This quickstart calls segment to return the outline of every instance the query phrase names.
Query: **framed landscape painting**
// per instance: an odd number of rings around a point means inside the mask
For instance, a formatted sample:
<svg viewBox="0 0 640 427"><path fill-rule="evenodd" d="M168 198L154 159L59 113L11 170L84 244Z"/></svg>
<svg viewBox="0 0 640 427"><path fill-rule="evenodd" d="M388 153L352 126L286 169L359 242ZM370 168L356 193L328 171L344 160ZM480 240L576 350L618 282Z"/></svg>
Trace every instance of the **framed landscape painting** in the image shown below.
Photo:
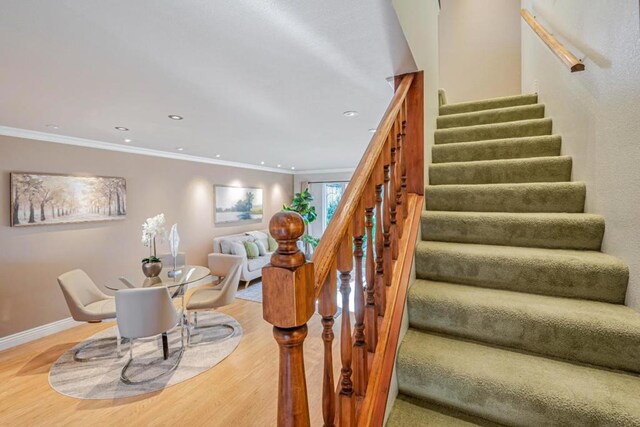
<svg viewBox="0 0 640 427"><path fill-rule="evenodd" d="M261 188L245 187L235 187L216 185L214 187L214 224L227 225L248 222L261 222L263 217L263 191Z"/></svg>
<svg viewBox="0 0 640 427"><path fill-rule="evenodd" d="M126 187L126 179L117 177L93 177L53 174L32 173L11 173L11 226L15 227L40 225L119 220L126 217L127 208Z"/></svg>

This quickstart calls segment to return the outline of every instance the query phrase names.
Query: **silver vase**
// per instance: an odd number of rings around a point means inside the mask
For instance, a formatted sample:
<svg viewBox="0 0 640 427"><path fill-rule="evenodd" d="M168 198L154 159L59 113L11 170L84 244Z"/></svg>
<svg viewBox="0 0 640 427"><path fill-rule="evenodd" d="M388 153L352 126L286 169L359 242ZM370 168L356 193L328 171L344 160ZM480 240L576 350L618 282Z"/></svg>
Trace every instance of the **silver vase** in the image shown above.
<svg viewBox="0 0 640 427"><path fill-rule="evenodd" d="M150 278L157 277L160 273L162 270L162 262L157 261L159 262L147 262L142 264L142 269L144 276Z"/></svg>

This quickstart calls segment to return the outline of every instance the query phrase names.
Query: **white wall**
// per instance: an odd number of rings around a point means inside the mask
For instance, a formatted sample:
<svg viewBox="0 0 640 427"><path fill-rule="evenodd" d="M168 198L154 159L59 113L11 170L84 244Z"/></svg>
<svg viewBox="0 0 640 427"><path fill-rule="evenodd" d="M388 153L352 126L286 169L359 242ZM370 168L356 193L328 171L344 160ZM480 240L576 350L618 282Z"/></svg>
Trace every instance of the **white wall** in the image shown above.
<svg viewBox="0 0 640 427"><path fill-rule="evenodd" d="M440 83L439 76L438 33L438 17L440 12L438 0L393 0L393 4L418 69L424 71L424 130L425 146L424 153L425 185L428 180L428 167L431 162L431 151L438 112L438 91Z"/></svg>
<svg viewBox="0 0 640 427"><path fill-rule="evenodd" d="M315 173L298 173L294 175L294 192L298 192L302 190L301 186L303 182L333 182L350 181L354 171L345 171L343 172L337 172Z"/></svg>
<svg viewBox="0 0 640 427"><path fill-rule="evenodd" d="M520 0L443 0L439 23L439 47L440 87L445 89L449 103L459 102L520 94Z"/></svg>
<svg viewBox="0 0 640 427"><path fill-rule="evenodd" d="M562 135L562 152L573 157L573 179L587 182L587 196L586 211L605 215L606 227L603 251L619 257L629 265L631 277L627 294L627 304L640 311L640 40L638 0L584 2L580 0L526 0L522 4L542 20L551 32L566 41L567 46L585 56L586 71L571 74L530 29L526 23L522 22L522 84L524 92L539 90L540 101L546 104L546 115L553 118L554 132Z"/></svg>

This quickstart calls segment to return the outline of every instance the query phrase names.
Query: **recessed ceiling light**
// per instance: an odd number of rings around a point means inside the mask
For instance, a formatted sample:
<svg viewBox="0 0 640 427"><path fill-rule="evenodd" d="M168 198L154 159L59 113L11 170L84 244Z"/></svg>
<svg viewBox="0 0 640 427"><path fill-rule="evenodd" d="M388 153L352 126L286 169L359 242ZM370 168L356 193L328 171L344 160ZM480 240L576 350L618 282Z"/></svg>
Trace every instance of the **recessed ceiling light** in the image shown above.
<svg viewBox="0 0 640 427"><path fill-rule="evenodd" d="M217 155L214 157L219 158L222 156L220 154L215 154Z"/></svg>
<svg viewBox="0 0 640 427"><path fill-rule="evenodd" d="M49 128L56 130L60 128L58 125L52 124L47 124L45 125L48 129Z"/></svg>
<svg viewBox="0 0 640 427"><path fill-rule="evenodd" d="M124 142L127 143L128 143L132 142L132 139L124 139Z"/></svg>
<svg viewBox="0 0 640 427"><path fill-rule="evenodd" d="M281 166L281 164L278 164L277 167L280 168Z"/></svg>
<svg viewBox="0 0 640 427"><path fill-rule="evenodd" d="M184 148L182 147L177 147L176 150L179 151L184 151Z"/></svg>
<svg viewBox="0 0 640 427"><path fill-rule="evenodd" d="M295 167L293 166L292 165L291 170L295 170Z"/></svg>
<svg viewBox="0 0 640 427"><path fill-rule="evenodd" d="M375 128L370 128L368 131L371 133L374 133L378 130Z"/></svg>
<svg viewBox="0 0 640 427"><path fill-rule="evenodd" d="M263 161L261 161L260 164L263 165L266 163Z"/></svg>
<svg viewBox="0 0 640 427"><path fill-rule="evenodd" d="M173 120L183 120L183 117L178 115L169 115L168 117Z"/></svg>
<svg viewBox="0 0 640 427"><path fill-rule="evenodd" d="M129 131L129 129L125 127L116 126L115 129L121 131Z"/></svg>
<svg viewBox="0 0 640 427"><path fill-rule="evenodd" d="M343 112L343 115L347 117L354 117L359 115L360 114L356 111L347 111Z"/></svg>

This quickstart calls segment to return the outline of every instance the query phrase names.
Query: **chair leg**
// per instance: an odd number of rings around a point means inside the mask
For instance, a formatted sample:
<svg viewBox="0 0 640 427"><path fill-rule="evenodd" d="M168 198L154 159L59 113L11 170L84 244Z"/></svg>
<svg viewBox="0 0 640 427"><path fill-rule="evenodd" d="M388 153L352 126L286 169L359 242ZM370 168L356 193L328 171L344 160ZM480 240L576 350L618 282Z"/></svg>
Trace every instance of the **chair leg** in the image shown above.
<svg viewBox="0 0 640 427"><path fill-rule="evenodd" d="M196 326L193 330L200 329L217 328L221 328L229 330L229 334L221 338L215 340L202 342L194 345L207 344L225 340L231 337L235 334L235 328L231 324L225 323L220 324L206 325ZM189 344L192 345L194 344Z"/></svg>
<svg viewBox="0 0 640 427"><path fill-rule="evenodd" d="M101 354L96 356L90 357L81 357L80 353L88 347L98 342L107 341L111 342L115 339L112 337L107 337L105 338L100 338L93 340L87 342L81 346L74 352L73 356L73 360L77 362L87 362L91 361L108 359L113 358L113 353L105 354ZM116 358L122 357L121 352L120 343L121 345L121 338L118 327L116 327Z"/></svg>
<svg viewBox="0 0 640 427"><path fill-rule="evenodd" d="M133 361L133 340L130 340L129 355L129 359L121 371L120 380L124 383L128 385L133 385L142 384L153 381L172 372L176 370L179 365L185 349L184 344L182 344L178 352L177 360L169 369L154 377L150 378L140 381L134 381L129 378L126 373L128 369Z"/></svg>

